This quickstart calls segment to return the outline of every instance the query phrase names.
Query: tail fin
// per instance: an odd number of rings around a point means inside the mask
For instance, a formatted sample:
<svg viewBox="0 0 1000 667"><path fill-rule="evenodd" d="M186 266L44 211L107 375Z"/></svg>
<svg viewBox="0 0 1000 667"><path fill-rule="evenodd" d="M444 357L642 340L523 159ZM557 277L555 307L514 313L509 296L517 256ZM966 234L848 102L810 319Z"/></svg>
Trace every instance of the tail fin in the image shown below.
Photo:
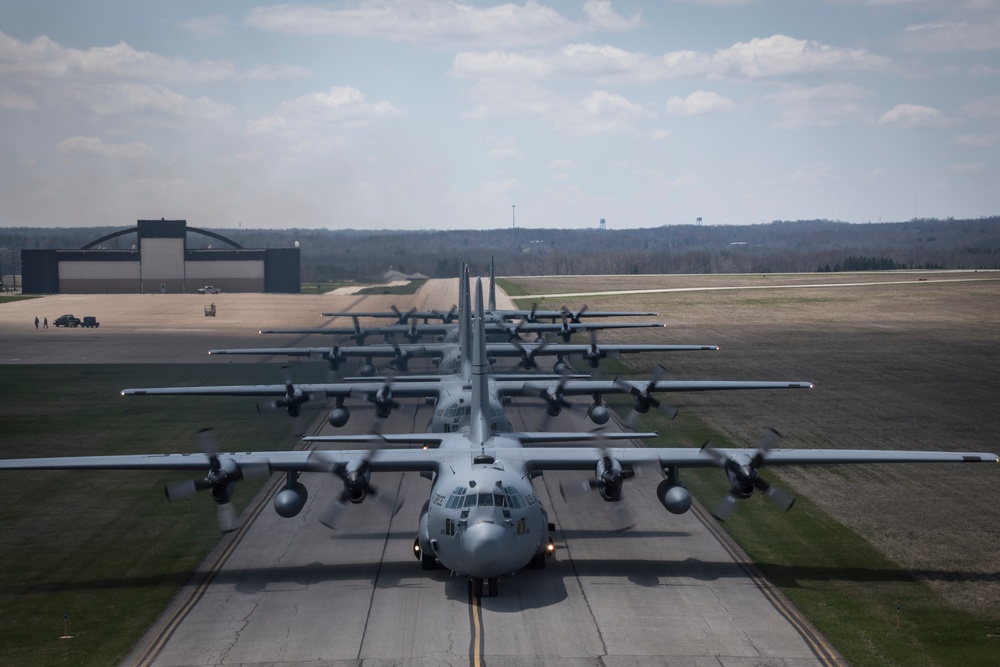
<svg viewBox="0 0 1000 667"><path fill-rule="evenodd" d="M471 346L472 336L471 306L469 292L469 275L468 266L463 263L460 276L459 287L459 338L460 374L463 381L468 382L472 380L472 364L471 360L472 350Z"/></svg>
<svg viewBox="0 0 1000 667"><path fill-rule="evenodd" d="M489 297L487 309L492 313L497 310L496 303L496 288L495 281L494 258L491 254L489 278Z"/></svg>
<svg viewBox="0 0 1000 667"><path fill-rule="evenodd" d="M484 315L482 280L477 277L476 306L474 324L472 354L470 437L474 445L483 445L491 435L489 408L489 369L486 342Z"/></svg>

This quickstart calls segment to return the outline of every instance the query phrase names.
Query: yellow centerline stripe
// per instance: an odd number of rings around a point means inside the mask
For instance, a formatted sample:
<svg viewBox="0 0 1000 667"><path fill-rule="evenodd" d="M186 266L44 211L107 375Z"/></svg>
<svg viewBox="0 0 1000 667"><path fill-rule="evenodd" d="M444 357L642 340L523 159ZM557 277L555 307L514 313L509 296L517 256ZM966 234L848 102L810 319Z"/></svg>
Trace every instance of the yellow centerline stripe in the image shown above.
<svg viewBox="0 0 1000 667"><path fill-rule="evenodd" d="M480 599L474 595L473 586L473 582L469 581L469 586L471 626L472 631L470 651L470 663L471 667L482 667L482 651L483 637Z"/></svg>

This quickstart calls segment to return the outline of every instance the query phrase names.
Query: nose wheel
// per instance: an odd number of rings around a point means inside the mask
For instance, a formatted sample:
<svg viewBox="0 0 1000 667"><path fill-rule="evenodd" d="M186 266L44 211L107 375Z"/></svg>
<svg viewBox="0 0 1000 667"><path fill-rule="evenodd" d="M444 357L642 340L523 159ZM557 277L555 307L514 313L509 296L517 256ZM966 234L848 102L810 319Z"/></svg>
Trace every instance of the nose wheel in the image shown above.
<svg viewBox="0 0 1000 667"><path fill-rule="evenodd" d="M476 578L470 579L470 583L472 591L472 595L477 598L488 597L497 597L498 593L498 584L499 578L494 577L485 579Z"/></svg>

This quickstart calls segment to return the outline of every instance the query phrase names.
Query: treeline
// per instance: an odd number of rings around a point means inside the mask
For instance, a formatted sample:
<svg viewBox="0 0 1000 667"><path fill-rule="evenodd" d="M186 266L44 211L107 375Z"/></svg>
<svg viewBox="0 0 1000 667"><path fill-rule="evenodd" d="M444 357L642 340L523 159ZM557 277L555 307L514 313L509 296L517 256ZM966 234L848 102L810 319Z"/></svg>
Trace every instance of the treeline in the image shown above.
<svg viewBox="0 0 1000 667"><path fill-rule="evenodd" d="M832 267L828 264L819 268L818 272L882 271L901 270L943 270L947 268L936 264L930 264L914 266L909 266L904 263L898 263L887 257L856 257L850 256L841 264L837 264Z"/></svg>
<svg viewBox="0 0 1000 667"><path fill-rule="evenodd" d="M464 258L476 272L485 273L492 255L502 275L646 274L667 273L758 273L913 269L1000 269L1000 216L968 220L919 219L906 222L855 224L823 220L783 221L752 225L682 225L630 230L571 229L519 229L440 231L375 231L352 229L310 229L266 230L216 229L202 221L189 220L189 225L212 230L248 248L289 247L300 244L302 281L378 280L388 268L435 277L455 277ZM78 248L119 228L0 229L0 248ZM189 232L188 245L192 248L219 246L218 240ZM111 247L129 248L136 242L133 234L110 240Z"/></svg>

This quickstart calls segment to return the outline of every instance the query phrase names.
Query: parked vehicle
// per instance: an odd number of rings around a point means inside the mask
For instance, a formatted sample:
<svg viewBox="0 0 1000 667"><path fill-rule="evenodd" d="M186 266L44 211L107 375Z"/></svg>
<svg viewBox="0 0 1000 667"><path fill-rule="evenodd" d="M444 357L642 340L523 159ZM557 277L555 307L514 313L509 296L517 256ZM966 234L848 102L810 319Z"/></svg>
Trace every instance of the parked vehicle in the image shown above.
<svg viewBox="0 0 1000 667"><path fill-rule="evenodd" d="M98 328L100 325L95 316L85 316L81 322L80 326L90 328Z"/></svg>
<svg viewBox="0 0 1000 667"><path fill-rule="evenodd" d="M203 287L197 289L199 294L217 294L221 293L221 289L210 285Z"/></svg>
<svg viewBox="0 0 1000 667"><path fill-rule="evenodd" d="M58 317L54 320L54 326L58 327L62 326L70 328L75 328L81 324L81 320L73 315L71 314L65 314Z"/></svg>

